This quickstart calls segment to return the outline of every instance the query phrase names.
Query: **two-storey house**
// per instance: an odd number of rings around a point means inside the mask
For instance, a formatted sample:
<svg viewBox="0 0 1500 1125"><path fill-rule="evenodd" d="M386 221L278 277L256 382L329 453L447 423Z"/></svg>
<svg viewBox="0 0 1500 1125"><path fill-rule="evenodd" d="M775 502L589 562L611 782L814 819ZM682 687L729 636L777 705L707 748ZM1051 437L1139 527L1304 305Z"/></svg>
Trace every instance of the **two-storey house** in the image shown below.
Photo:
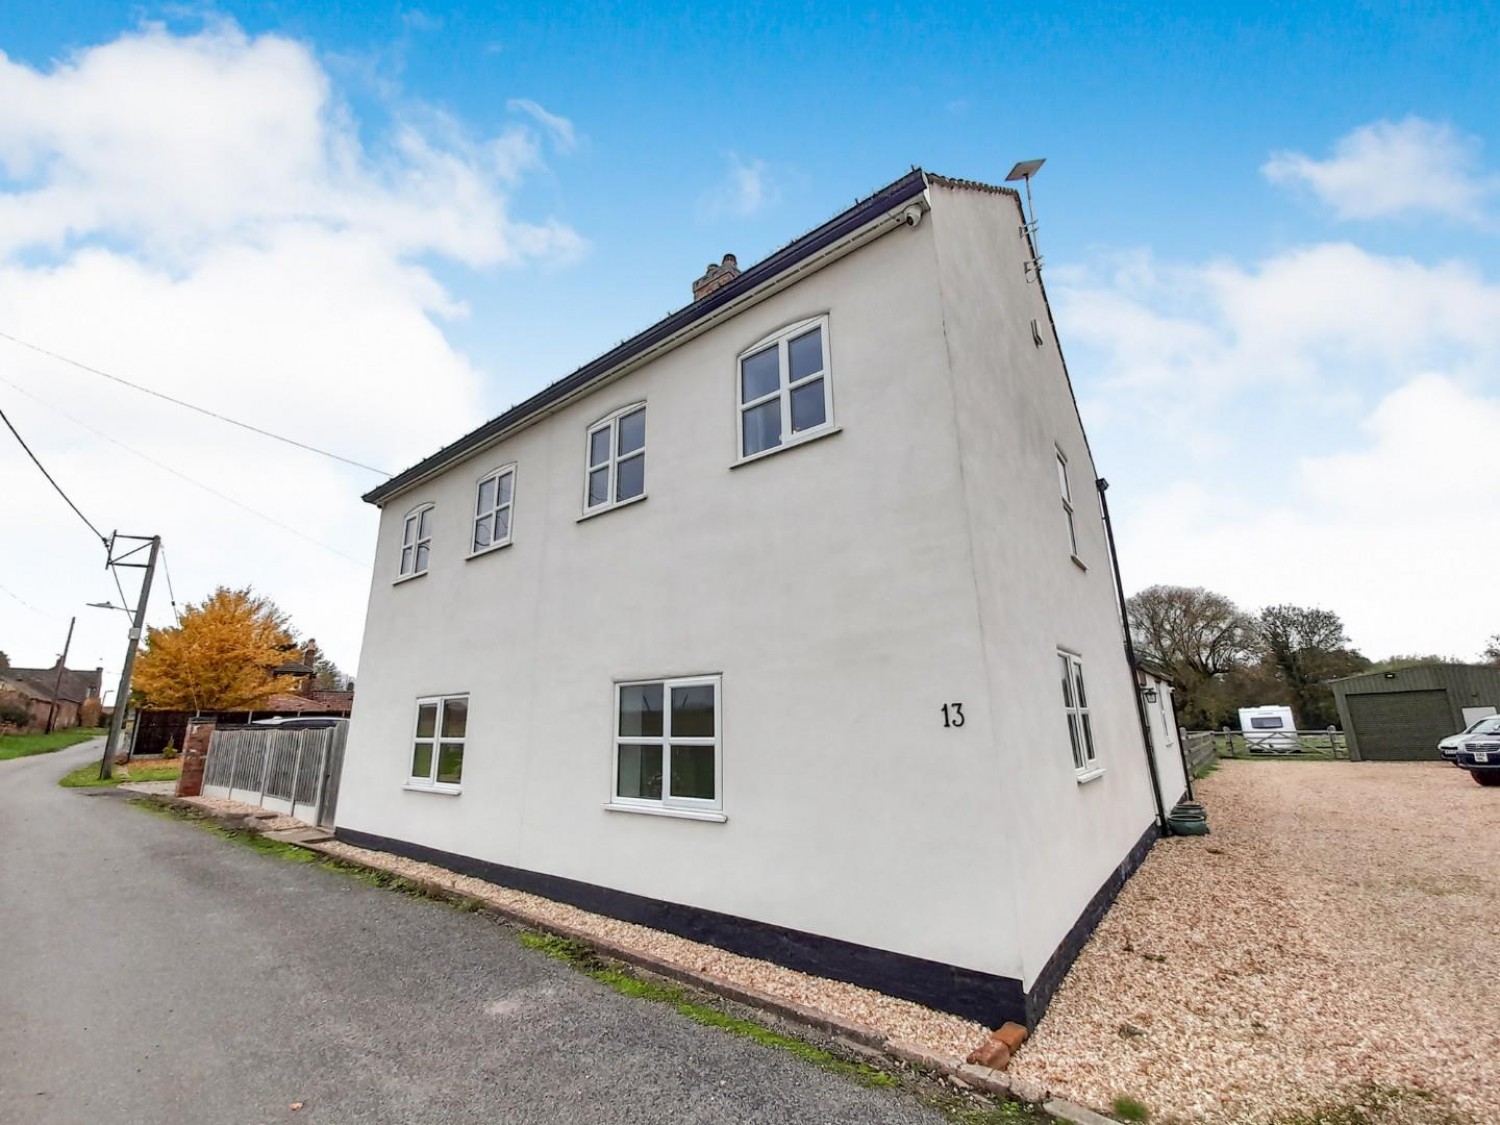
<svg viewBox="0 0 1500 1125"><path fill-rule="evenodd" d="M698 281L692 303L369 493L383 513L336 831L341 839L429 860L530 892L988 1021L1035 1019L1103 908L1157 835L1158 819L1092 463L1014 192L914 171L743 272L730 257Z"/></svg>

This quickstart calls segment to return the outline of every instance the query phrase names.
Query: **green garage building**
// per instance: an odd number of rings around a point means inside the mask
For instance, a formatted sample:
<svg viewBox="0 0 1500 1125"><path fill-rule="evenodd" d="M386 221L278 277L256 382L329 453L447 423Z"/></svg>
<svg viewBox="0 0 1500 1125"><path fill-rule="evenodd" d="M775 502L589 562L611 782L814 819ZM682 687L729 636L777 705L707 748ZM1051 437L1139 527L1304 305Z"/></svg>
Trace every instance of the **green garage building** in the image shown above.
<svg viewBox="0 0 1500 1125"><path fill-rule="evenodd" d="M1393 671L1367 673L1335 680L1331 684L1352 760L1405 760L1440 759L1437 742L1468 727L1477 718L1500 711L1500 666L1432 663Z"/></svg>

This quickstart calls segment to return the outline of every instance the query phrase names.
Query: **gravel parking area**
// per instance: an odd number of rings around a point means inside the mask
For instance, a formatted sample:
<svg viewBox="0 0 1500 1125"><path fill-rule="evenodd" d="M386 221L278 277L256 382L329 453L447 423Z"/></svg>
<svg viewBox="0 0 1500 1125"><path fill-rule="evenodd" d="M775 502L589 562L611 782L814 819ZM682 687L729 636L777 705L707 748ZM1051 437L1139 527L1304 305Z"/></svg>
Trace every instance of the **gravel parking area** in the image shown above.
<svg viewBox="0 0 1500 1125"><path fill-rule="evenodd" d="M1500 981L1492 952L1500 934L1500 790L1480 788L1463 772L1442 763L1233 762L1199 785L1213 835L1159 842L1089 943L1032 1039L1012 1062L1011 1073L1039 1080L1064 1097L1105 1110L1121 1094L1145 1103L1155 1120L1250 1125L1294 1120L1316 1107L1354 1103L1369 1089L1410 1091L1369 1121L1500 1123Z"/></svg>

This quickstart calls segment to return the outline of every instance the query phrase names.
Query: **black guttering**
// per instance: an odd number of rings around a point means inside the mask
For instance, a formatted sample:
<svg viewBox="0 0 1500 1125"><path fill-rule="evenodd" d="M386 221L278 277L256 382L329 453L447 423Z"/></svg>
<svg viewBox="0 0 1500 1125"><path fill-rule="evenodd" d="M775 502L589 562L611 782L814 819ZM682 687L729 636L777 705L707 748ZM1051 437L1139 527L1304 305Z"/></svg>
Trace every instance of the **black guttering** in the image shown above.
<svg viewBox="0 0 1500 1125"><path fill-rule="evenodd" d="M888 211L923 194L927 186L927 176L920 168L913 171L741 273L734 281L660 321L514 407L362 496L365 502L378 505L413 484L597 380L628 361L851 234Z"/></svg>

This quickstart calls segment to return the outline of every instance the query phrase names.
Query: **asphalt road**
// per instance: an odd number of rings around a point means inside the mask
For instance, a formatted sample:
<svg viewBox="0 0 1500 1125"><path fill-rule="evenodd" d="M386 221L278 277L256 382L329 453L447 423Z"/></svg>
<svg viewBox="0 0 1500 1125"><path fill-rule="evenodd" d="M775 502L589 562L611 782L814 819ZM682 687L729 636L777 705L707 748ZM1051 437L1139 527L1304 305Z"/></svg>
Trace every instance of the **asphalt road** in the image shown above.
<svg viewBox="0 0 1500 1125"><path fill-rule="evenodd" d="M938 1123L944 1119L901 1092L865 1088L737 1036L695 1024L664 1005L628 998L519 943L513 933L485 916L374 888L329 870L270 858L189 825L54 783L63 773L100 752L92 743L60 753L0 762L0 1122L229 1125L282 1121L337 1123L723 1122Z"/></svg>

